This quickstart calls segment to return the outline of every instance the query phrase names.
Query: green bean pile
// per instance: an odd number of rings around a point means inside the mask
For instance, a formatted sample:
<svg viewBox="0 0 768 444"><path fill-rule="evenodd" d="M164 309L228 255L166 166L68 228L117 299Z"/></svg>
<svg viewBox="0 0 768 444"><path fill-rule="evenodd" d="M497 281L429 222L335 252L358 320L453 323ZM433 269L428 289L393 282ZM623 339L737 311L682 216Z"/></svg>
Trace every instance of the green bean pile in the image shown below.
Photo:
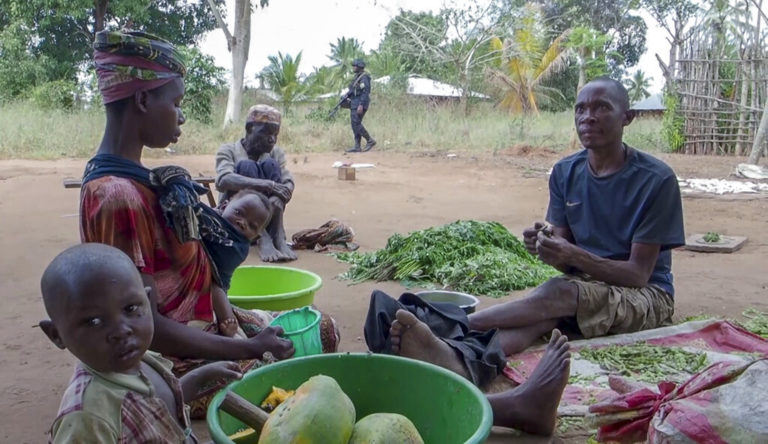
<svg viewBox="0 0 768 444"><path fill-rule="evenodd" d="M743 327L752 332L764 338L768 339L768 313L759 311L753 308L749 308L741 314L748 319L742 323Z"/></svg>
<svg viewBox="0 0 768 444"><path fill-rule="evenodd" d="M496 222L458 221L451 224L413 232L407 235L395 234L389 238L384 249L367 253L334 253L338 260L353 266L340 277L357 283L367 280L399 280L414 284L436 284L452 290L471 294L498 297L506 295L510 292L538 285L550 278L559 274L557 270L543 263L528 253L522 243L503 226Z"/></svg>
<svg viewBox="0 0 768 444"><path fill-rule="evenodd" d="M677 347L656 346L645 343L628 345L613 345L600 348L582 348L578 353L582 359L586 359L595 363L605 370L619 373L637 380L654 384L664 380L680 382L688 377L684 374L693 374L703 369L707 364L707 358L705 353L690 352Z"/></svg>

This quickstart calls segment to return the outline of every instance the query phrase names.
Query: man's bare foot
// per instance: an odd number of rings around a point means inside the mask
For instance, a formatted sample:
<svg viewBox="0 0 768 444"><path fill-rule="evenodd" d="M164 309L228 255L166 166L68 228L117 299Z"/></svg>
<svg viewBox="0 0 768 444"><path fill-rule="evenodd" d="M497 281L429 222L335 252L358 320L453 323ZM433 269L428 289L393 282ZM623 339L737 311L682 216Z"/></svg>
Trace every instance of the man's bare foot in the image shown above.
<svg viewBox="0 0 768 444"><path fill-rule="evenodd" d="M428 326L419 320L411 313L405 310L397 310L396 319L392 324L389 332L393 353L402 356L434 364L452 371L466 378L470 377L463 363L455 351L446 343L433 334Z"/></svg>
<svg viewBox="0 0 768 444"><path fill-rule="evenodd" d="M263 262L277 262L285 259L284 255L277 249L275 247L272 238L264 232L258 242L260 256Z"/></svg>
<svg viewBox="0 0 768 444"><path fill-rule="evenodd" d="M570 367L570 357L568 339L555 329L543 356L527 381L514 389L488 396L494 415L494 425L514 428L529 433L541 435L551 435L554 431L557 418L557 409L563 392L568 380Z"/></svg>
<svg viewBox="0 0 768 444"><path fill-rule="evenodd" d="M296 260L297 256L293 250L287 244L284 239L281 241L276 241L275 244L276 249L283 255L285 261L289 261Z"/></svg>
<svg viewBox="0 0 768 444"><path fill-rule="evenodd" d="M219 329L219 333L224 336L233 337L236 333L238 328L238 324L235 318L227 318L220 322L218 327Z"/></svg>

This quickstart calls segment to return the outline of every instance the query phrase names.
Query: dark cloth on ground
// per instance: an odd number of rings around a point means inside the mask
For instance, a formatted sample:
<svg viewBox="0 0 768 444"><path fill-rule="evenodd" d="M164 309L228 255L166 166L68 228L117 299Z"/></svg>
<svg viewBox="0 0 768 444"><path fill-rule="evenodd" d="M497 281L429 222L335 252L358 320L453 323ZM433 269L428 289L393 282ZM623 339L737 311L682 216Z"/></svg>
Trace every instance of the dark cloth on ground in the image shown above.
<svg viewBox="0 0 768 444"><path fill-rule="evenodd" d="M235 173L244 176L257 179L271 180L278 183L282 183L282 174L280 166L273 158L267 158L259 161L257 161L250 159L240 160L235 167Z"/></svg>
<svg viewBox="0 0 768 444"><path fill-rule="evenodd" d="M357 249L358 245L353 243L354 235L353 229L349 226L335 219L332 219L316 229L307 229L299 231L292 236L292 247L295 249L312 249L317 252L321 252L330 250L349 251L353 251Z"/></svg>
<svg viewBox="0 0 768 444"><path fill-rule="evenodd" d="M470 330L466 313L458 305L447 303L430 303L411 293L403 293L398 301L383 292L376 290L372 293L364 328L365 339L370 350L375 353L391 354L391 343L389 339L389 330L399 309L403 309L412 313L429 327L433 333L453 348L466 367L472 381L477 387L484 387L502 372L506 365L506 359L496 336L497 330L482 332Z"/></svg>
<svg viewBox="0 0 768 444"><path fill-rule="evenodd" d="M584 149L557 162L549 179L550 199L546 219L555 226L568 227L573 235L576 245L600 257L615 260L625 261L629 259L632 243L660 244L661 249L649 282L674 296L673 279L671 271L671 249L685 245L682 207L678 182L673 170L661 161L650 155L626 146L626 162L618 172L604 177L596 177L591 171L588 161L588 150Z"/></svg>

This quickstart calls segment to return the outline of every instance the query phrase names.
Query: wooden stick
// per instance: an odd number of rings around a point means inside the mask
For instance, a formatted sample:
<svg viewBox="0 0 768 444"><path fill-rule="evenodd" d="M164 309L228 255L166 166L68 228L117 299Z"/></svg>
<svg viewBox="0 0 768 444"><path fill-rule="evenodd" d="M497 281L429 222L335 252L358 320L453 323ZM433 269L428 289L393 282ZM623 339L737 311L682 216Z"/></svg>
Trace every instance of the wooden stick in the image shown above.
<svg viewBox="0 0 768 444"><path fill-rule="evenodd" d="M220 406L221 410L231 415L259 433L269 418L269 415L259 407L251 403L242 397L231 391L228 391Z"/></svg>

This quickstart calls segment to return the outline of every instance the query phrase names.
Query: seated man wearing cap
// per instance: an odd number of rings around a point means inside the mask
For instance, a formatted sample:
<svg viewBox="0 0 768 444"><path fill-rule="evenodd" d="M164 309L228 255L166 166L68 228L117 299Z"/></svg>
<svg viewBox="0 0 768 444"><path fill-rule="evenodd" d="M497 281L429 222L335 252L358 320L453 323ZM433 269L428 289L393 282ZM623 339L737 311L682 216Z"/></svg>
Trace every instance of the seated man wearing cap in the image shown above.
<svg viewBox="0 0 768 444"><path fill-rule="evenodd" d="M245 136L236 142L222 145L216 154L216 186L222 193L221 200L227 199L242 189L252 189L267 195L271 204L271 219L258 241L261 259L267 262L294 260L298 257L287 244L283 221L283 215L286 204L290 201L295 186L292 175L286 168L286 153L276 143L281 123L281 113L276 109L267 105L259 104L250 108L246 117Z"/></svg>

